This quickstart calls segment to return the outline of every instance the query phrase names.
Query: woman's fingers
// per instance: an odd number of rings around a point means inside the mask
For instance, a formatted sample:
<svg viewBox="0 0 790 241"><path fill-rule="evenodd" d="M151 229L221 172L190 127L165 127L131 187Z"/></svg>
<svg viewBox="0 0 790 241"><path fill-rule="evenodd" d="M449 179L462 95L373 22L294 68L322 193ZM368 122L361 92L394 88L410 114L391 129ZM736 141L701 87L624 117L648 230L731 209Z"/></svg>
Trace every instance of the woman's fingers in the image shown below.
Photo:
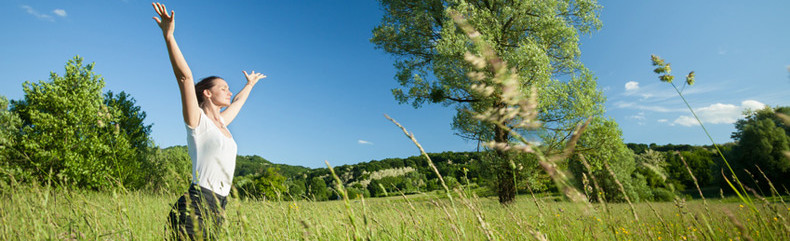
<svg viewBox="0 0 790 241"><path fill-rule="evenodd" d="M158 15L163 19L171 19L174 14L174 11L171 11L171 14L168 14L165 5L160 3L153 3L154 8Z"/></svg>
<svg viewBox="0 0 790 241"><path fill-rule="evenodd" d="M158 6L158 3L152 3L152 7L153 6L155 10L158 15L161 15L161 13Z"/></svg>
<svg viewBox="0 0 790 241"><path fill-rule="evenodd" d="M256 81L262 79L267 77L261 73L257 73L254 71L248 73L245 71L243 71L244 74L247 79L251 81Z"/></svg>
<svg viewBox="0 0 790 241"><path fill-rule="evenodd" d="M167 13L167 10L165 5L160 3L161 12L162 12L164 18L165 16L169 17Z"/></svg>
<svg viewBox="0 0 790 241"><path fill-rule="evenodd" d="M156 24L161 24L161 20L157 17L153 17L153 19L158 23Z"/></svg>

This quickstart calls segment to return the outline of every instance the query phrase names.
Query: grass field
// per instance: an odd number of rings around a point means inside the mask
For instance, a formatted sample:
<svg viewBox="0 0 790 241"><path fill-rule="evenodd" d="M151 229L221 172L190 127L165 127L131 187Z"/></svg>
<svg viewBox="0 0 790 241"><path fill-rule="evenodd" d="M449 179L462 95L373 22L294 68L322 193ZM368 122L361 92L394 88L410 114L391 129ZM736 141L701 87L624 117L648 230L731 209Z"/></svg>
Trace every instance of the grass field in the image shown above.
<svg viewBox="0 0 790 241"><path fill-rule="evenodd" d="M417 240L647 240L788 240L788 206L780 202L761 201L756 212L732 199L709 199L705 205L701 200L634 204L638 220L634 216L628 204L607 204L608 214L600 204L588 205L520 195L514 204L504 207L492 198L455 198L455 206L441 193L431 193L397 197L351 200L347 209L344 201L313 202L309 201L286 202L230 199L227 208L227 218L221 234L223 240ZM120 191L116 193L56 190L45 187L18 186L3 193L0 208L0 240L163 240L167 213L177 197L173 196Z"/></svg>

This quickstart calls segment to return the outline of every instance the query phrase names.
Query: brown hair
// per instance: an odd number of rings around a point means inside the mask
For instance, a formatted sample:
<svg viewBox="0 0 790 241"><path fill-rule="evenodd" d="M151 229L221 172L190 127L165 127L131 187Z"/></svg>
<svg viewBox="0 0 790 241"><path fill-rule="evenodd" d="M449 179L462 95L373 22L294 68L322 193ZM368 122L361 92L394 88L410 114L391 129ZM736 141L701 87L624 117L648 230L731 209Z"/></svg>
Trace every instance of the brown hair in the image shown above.
<svg viewBox="0 0 790 241"><path fill-rule="evenodd" d="M200 80L196 85L195 83L195 91L199 106L203 107L202 106L204 102L205 98L203 94L203 90L209 89L215 86L216 85L215 80L217 79L221 79L220 77L216 76L210 76Z"/></svg>

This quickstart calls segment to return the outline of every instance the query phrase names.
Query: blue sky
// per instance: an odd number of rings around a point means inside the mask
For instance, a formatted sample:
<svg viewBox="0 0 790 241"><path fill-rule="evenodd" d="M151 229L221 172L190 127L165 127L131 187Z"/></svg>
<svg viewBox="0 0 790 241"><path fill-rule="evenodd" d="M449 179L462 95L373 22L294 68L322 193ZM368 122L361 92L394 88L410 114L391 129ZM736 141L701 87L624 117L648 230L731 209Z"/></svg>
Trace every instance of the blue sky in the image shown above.
<svg viewBox="0 0 790 241"><path fill-rule="evenodd" d="M429 104L420 109L397 104L389 90L397 86L392 65L395 59L369 43L372 28L378 24L382 14L377 1L349 1L175 1L164 3L176 12L176 36L196 78L217 75L226 79L235 93L245 84L241 70L256 70L269 76L256 86L242 112L230 127L242 155L259 155L273 162L321 168L324 160L339 165L392 157L405 157L418 154L417 150L401 131L382 116L385 112L413 131L426 150L431 152L476 150L476 143L464 141L450 130L454 109ZM749 107L789 105L790 85L790 14L790 2L777 0L754 3L739 1L601 1L603 29L581 38L582 60L598 77L599 86L607 96L607 115L619 122L625 142L708 144L707 138L699 127L688 121L690 114L670 85L658 81L649 60L651 53L670 61L677 78L692 70L696 71L698 83L684 90L689 102L697 110L716 141L727 142L741 111ZM95 71L105 78L107 90L129 92L147 114L147 123L153 123L153 139L162 147L186 144L184 125L180 116L179 96L160 31L151 17L155 15L150 1L31 1L11 0L0 3L0 57L0 70L5 75L0 84L0 94L12 99L21 99L23 81L47 80L50 70L61 74L66 61L77 54L96 64Z"/></svg>

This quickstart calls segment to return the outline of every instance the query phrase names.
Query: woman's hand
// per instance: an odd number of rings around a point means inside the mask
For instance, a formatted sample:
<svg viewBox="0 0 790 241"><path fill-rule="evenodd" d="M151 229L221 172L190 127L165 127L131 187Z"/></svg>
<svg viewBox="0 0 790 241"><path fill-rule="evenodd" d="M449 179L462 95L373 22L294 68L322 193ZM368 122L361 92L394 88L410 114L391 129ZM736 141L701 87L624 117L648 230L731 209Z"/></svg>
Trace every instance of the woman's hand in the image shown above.
<svg viewBox="0 0 790 241"><path fill-rule="evenodd" d="M174 11L171 10L170 14L167 13L165 5L160 3L152 3L153 6L156 12L161 18L161 19L157 17L153 17L162 30L165 36L172 36L174 31L175 26L174 21Z"/></svg>
<svg viewBox="0 0 790 241"><path fill-rule="evenodd" d="M254 86L257 82L259 80L267 77L267 76L260 73L255 73L257 72L253 71L249 74L245 71L243 71L244 74L248 82L247 83L248 85L252 85Z"/></svg>

